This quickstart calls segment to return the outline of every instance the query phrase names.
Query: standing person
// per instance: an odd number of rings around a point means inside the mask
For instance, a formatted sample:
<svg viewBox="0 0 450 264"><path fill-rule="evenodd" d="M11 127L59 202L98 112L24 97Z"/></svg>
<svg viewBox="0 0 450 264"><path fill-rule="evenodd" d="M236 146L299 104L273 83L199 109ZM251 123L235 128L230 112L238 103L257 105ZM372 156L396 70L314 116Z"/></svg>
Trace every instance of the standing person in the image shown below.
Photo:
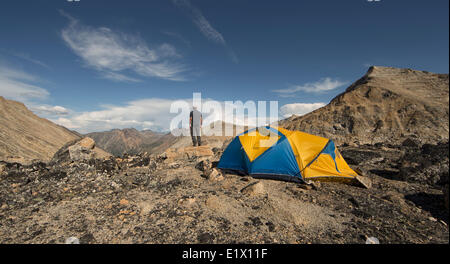
<svg viewBox="0 0 450 264"><path fill-rule="evenodd" d="M194 106L193 109L194 110L190 112L190 121L189 123L190 127L190 131L192 138L194 148L198 143L198 146L201 146L201 133L202 121L203 121L201 112L196 109L198 108Z"/></svg>

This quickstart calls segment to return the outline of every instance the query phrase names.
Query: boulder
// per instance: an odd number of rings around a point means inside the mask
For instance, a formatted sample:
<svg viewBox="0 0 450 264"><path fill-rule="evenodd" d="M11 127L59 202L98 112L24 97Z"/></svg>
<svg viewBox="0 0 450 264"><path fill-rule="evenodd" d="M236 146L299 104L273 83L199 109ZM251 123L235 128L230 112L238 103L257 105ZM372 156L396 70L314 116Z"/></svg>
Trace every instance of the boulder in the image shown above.
<svg viewBox="0 0 450 264"><path fill-rule="evenodd" d="M92 139L87 137L85 138L71 141L66 144L55 153L52 159L52 163L58 163L75 161L95 159L99 159L106 158L111 156L110 154L100 149L95 146L95 141Z"/></svg>
<svg viewBox="0 0 450 264"><path fill-rule="evenodd" d="M94 149L95 147L95 142L92 138L86 137L84 138L78 142L78 146L79 145L84 148L89 149Z"/></svg>
<svg viewBox="0 0 450 264"><path fill-rule="evenodd" d="M206 158L214 156L214 154L210 146L205 145L205 146L194 147L174 148L170 148L165 151L160 157L164 157L164 161L167 163L170 163L176 160L182 160L198 158Z"/></svg>
<svg viewBox="0 0 450 264"><path fill-rule="evenodd" d="M197 147L187 147L182 150L187 154L188 158L197 157L209 157L214 156L214 154L212 150L209 146L201 146Z"/></svg>
<svg viewBox="0 0 450 264"><path fill-rule="evenodd" d="M208 180L215 181L220 181L224 179L224 178L221 172L215 168L214 168L210 170L209 170L207 175L205 175Z"/></svg>
<svg viewBox="0 0 450 264"><path fill-rule="evenodd" d="M241 190L241 194L242 193L249 196L253 196L262 195L266 194L265 187L264 189L264 185L262 182L258 181L259 182L255 182L248 185Z"/></svg>
<svg viewBox="0 0 450 264"><path fill-rule="evenodd" d="M75 144L73 145L68 147L69 157L71 161L88 160L94 158L94 154L92 150L84 147L79 144Z"/></svg>

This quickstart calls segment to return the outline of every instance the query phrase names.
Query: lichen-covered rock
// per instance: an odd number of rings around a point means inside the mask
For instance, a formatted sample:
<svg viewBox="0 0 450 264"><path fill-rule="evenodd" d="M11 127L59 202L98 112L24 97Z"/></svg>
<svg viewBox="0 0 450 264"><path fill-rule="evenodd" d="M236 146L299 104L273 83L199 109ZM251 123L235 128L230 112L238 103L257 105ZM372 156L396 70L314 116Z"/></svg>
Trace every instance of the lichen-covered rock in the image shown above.
<svg viewBox="0 0 450 264"><path fill-rule="evenodd" d="M92 139L88 137L71 141L66 144L53 155L52 162L55 163L59 163L84 160L97 159L95 158L101 159L106 158L111 156L110 154L100 149L95 146L95 141Z"/></svg>

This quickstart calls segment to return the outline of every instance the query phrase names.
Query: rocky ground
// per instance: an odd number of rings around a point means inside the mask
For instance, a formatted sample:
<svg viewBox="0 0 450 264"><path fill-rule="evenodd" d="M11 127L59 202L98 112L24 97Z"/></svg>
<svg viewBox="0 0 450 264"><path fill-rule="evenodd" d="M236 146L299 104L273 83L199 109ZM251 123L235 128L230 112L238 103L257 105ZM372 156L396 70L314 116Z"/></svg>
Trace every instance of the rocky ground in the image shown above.
<svg viewBox="0 0 450 264"><path fill-rule="evenodd" d="M68 237L78 237L82 243L365 243L367 237L377 237L381 243L449 243L448 214L444 206L443 186L448 186L448 142L431 145L422 145L412 139L399 146L386 145L340 146L341 153L352 167L359 170L372 181L372 188L366 189L355 185L329 182L322 182L309 185L290 182L254 179L250 177L220 172L214 168L224 148L190 147L171 150L159 156L146 154L99 159L85 154L90 150L82 149L81 156L74 152L59 151L51 163L35 163L27 166L16 163L0 162L0 243L64 243ZM85 160L79 157L92 157Z"/></svg>

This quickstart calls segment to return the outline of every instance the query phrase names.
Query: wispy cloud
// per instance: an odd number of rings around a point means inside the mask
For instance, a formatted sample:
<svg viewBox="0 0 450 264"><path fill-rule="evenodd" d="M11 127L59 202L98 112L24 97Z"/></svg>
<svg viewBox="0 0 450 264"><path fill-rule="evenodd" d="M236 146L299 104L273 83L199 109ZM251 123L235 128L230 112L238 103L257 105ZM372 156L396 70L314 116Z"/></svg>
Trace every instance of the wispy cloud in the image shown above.
<svg viewBox="0 0 450 264"><path fill-rule="evenodd" d="M223 38L222 34L218 32L215 28L214 29L206 18L205 18L200 10L194 6L187 0L173 0L173 3L180 8L184 9L188 14L204 36L210 40L219 44L226 45L225 39Z"/></svg>
<svg viewBox="0 0 450 264"><path fill-rule="evenodd" d="M186 45L186 46L191 47L191 44L189 40L188 40L180 34L176 32L168 31L162 31L162 33L166 35L176 39L180 41Z"/></svg>
<svg viewBox="0 0 450 264"><path fill-rule="evenodd" d="M273 90L271 91L277 93L282 97L288 97L298 92L317 93L333 90L346 84L348 83L337 80L333 80L333 79L327 77L319 81L311 83L307 83L302 85L294 85L288 88L284 89Z"/></svg>
<svg viewBox="0 0 450 264"><path fill-rule="evenodd" d="M8 99L19 101L28 106L30 110L39 115L48 116L59 116L68 115L71 111L61 106L53 106L46 104L41 104L50 98L50 93L45 89L39 86L42 81L40 78L25 72L0 63L0 95Z"/></svg>
<svg viewBox="0 0 450 264"><path fill-rule="evenodd" d="M12 50L1 48L0 47L0 52L7 54L7 55L15 57L20 59L34 64L45 68L47 69L51 69L52 68L45 63L33 57L28 54L23 52L19 52Z"/></svg>
<svg viewBox="0 0 450 264"><path fill-rule="evenodd" d="M287 118L293 115L297 115L301 116L313 111L326 105L327 104L320 102L316 102L318 103L296 103L283 105L280 109L280 113L282 118Z"/></svg>
<svg viewBox="0 0 450 264"><path fill-rule="evenodd" d="M31 57L31 56L25 53L21 53L20 52L16 53L13 53L12 55L37 65L41 66L45 68L50 69L50 67L46 64L43 62Z"/></svg>
<svg viewBox="0 0 450 264"><path fill-rule="evenodd" d="M173 3L178 7L182 9L186 12L193 22L204 36L209 40L225 47L229 55L233 62L238 63L238 58L232 49L227 45L226 41L221 33L213 27L209 21L205 17L199 9L191 4L189 0L172 0Z"/></svg>
<svg viewBox="0 0 450 264"><path fill-rule="evenodd" d="M108 72L108 71L102 73L102 78L108 79L113 81L124 82L141 82L141 80L127 76L126 75L115 72Z"/></svg>
<svg viewBox="0 0 450 264"><path fill-rule="evenodd" d="M0 95L10 99L17 100L23 102L28 102L35 99L42 100L48 98L49 93L46 89L39 87L39 78L38 78L23 71L16 69L0 64Z"/></svg>
<svg viewBox="0 0 450 264"><path fill-rule="evenodd" d="M61 11L61 14L69 19L69 25L61 31L62 38L71 50L81 58L87 66L96 70L100 73L102 77L116 81L139 81L136 78L125 75L123 71L130 71L142 77L154 77L169 80L178 81L182 81L186 79L183 75L187 70L186 66L178 61L181 57L172 45L165 43L150 48L145 41L139 37L114 31L106 27L94 27L83 25L80 21Z"/></svg>

